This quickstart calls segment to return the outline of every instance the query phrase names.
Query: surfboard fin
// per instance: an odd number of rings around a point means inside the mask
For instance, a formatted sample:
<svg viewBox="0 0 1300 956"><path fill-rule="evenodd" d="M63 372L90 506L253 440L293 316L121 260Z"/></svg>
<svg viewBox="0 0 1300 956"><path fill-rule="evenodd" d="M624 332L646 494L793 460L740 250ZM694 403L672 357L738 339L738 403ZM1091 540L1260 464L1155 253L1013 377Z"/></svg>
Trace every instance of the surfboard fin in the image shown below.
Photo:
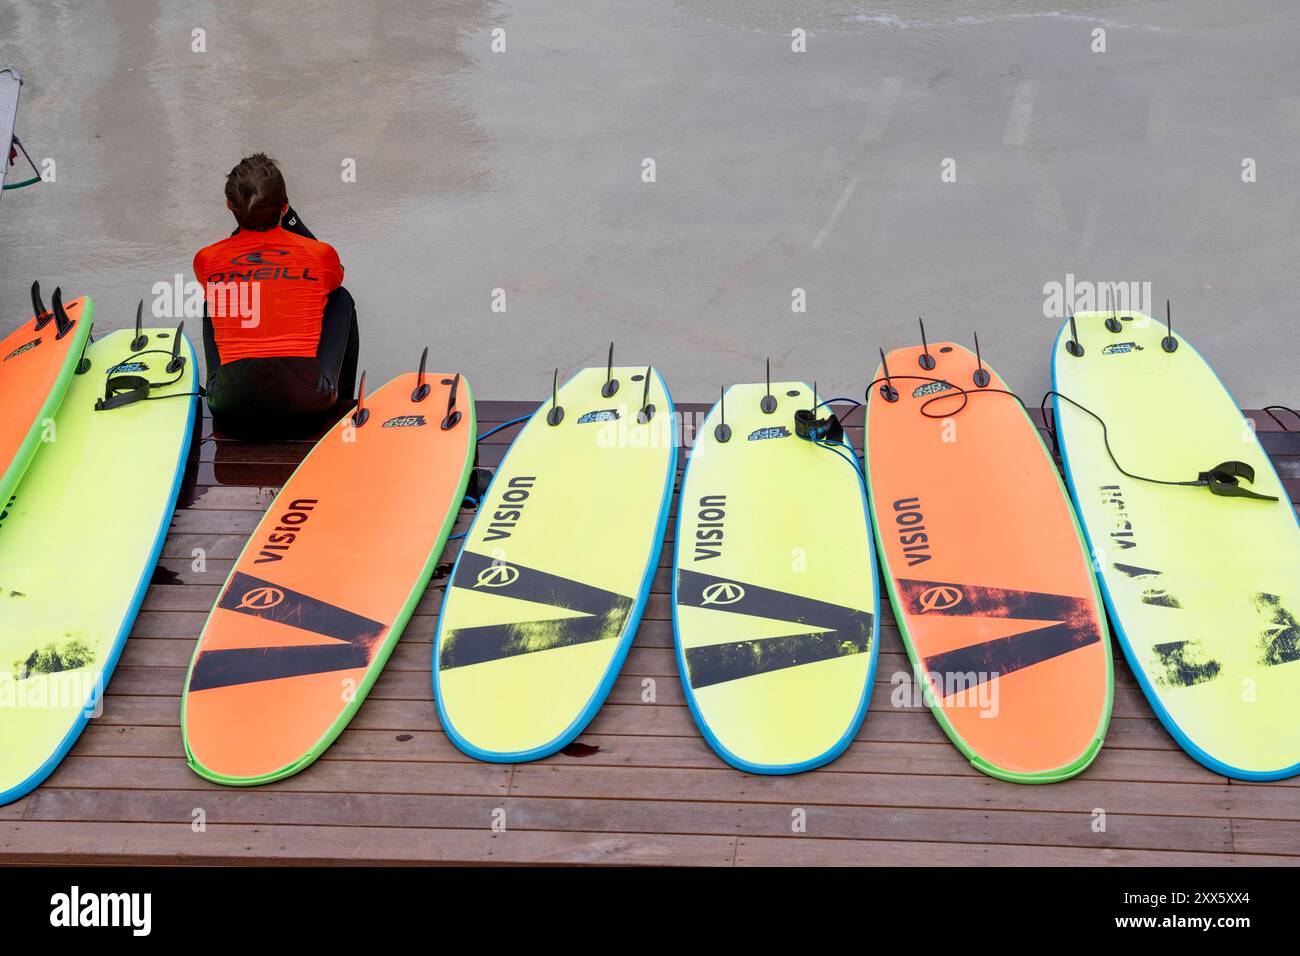
<svg viewBox="0 0 1300 956"><path fill-rule="evenodd" d="M990 383L990 374L984 367L982 363L982 357L977 333L973 333L974 337L975 350L977 359L977 368L971 378L977 387L984 388Z"/></svg>
<svg viewBox="0 0 1300 956"><path fill-rule="evenodd" d="M654 416L657 408L649 401L651 378L651 367L648 366L645 373L645 382L642 405L637 414L637 422L640 424L647 424Z"/></svg>
<svg viewBox="0 0 1300 956"><path fill-rule="evenodd" d="M144 303L142 298L138 304L135 325L135 336L132 341L130 346L131 352L140 352L148 345L148 337L143 334L143 309Z"/></svg>
<svg viewBox="0 0 1300 956"><path fill-rule="evenodd" d="M1242 497L1259 500L1278 501L1276 496L1266 495L1241 487L1238 480L1253 484L1255 477L1255 469L1247 463L1233 460L1220 463L1209 470L1198 475L1198 483L1207 486L1213 494L1223 496Z"/></svg>
<svg viewBox="0 0 1300 956"><path fill-rule="evenodd" d="M606 398L610 398L618 391L619 385L619 381L612 376L612 364L614 344L612 340L609 347L607 366L607 380L601 391L602 396Z"/></svg>
<svg viewBox="0 0 1300 956"><path fill-rule="evenodd" d="M921 368L927 371L932 370L936 367L936 361L932 355L928 352L928 344L924 327L923 319L918 316L918 321L923 348L923 352L918 358L918 363Z"/></svg>
<svg viewBox="0 0 1300 956"><path fill-rule="evenodd" d="M369 409L365 407L365 371L363 371L360 379L358 393L357 405L351 417L351 420L354 427L361 427L367 422L370 416Z"/></svg>
<svg viewBox="0 0 1300 956"><path fill-rule="evenodd" d="M553 375L553 383L552 406L546 417L548 425L555 426L561 423L564 417L564 409L558 405L558 368L556 368Z"/></svg>
<svg viewBox="0 0 1300 956"><path fill-rule="evenodd" d="M76 322L68 316L62 302L60 288L56 287L52 297L52 309L57 328L56 339L61 339L75 327Z"/></svg>
<svg viewBox="0 0 1300 956"><path fill-rule="evenodd" d="M31 287L31 293L33 313L36 320L35 329L40 330L51 321L53 315L44 305L38 280L34 280Z"/></svg>
<svg viewBox="0 0 1300 956"><path fill-rule="evenodd" d="M1172 335L1172 328L1170 304L1170 300L1166 299L1166 318L1167 332L1166 336L1162 338L1161 343L1162 349L1168 353L1174 352L1178 347L1178 341Z"/></svg>
<svg viewBox="0 0 1300 956"><path fill-rule="evenodd" d="M172 356L171 360L166 367L166 371L171 374L176 374L183 370L185 365L186 359L181 353L181 344L183 337L184 323L183 319L178 325L173 336L172 351Z"/></svg>
<svg viewBox="0 0 1300 956"><path fill-rule="evenodd" d="M73 374L80 375L85 374L91 367L91 363L86 356L86 352L92 340L92 336L87 336L87 340L83 345L83 349L77 365Z"/></svg>
<svg viewBox="0 0 1300 956"><path fill-rule="evenodd" d="M1074 357L1081 357L1084 353L1084 349L1078 340L1076 321L1072 311L1068 318L1070 328L1071 336L1065 347L1067 352Z"/></svg>
<svg viewBox="0 0 1300 956"><path fill-rule="evenodd" d="M451 430L462 418L461 412L456 409L456 404L460 373L456 373L452 380L449 393L447 412L441 424L442 430Z"/></svg>
<svg viewBox="0 0 1300 956"><path fill-rule="evenodd" d="M1122 322L1118 318L1114 303L1114 295L1113 290L1107 288L1107 303L1110 307L1111 314L1105 321L1105 326L1110 332L1115 333L1121 332L1123 328Z"/></svg>
<svg viewBox="0 0 1300 956"><path fill-rule="evenodd" d="M760 403L760 409L765 414L772 414L776 409L778 404L776 399L771 393L770 357L766 361L765 383L766 389L766 393Z"/></svg>
<svg viewBox="0 0 1300 956"><path fill-rule="evenodd" d="M899 401L899 393L892 385L886 357L882 347L879 350L882 368L884 374L885 382L881 385L879 390L881 395L886 401L895 402Z"/></svg>
<svg viewBox="0 0 1300 956"><path fill-rule="evenodd" d="M417 384L411 395L411 401L418 402L423 400L429 395L431 388L426 382L426 366L428 354L428 346L423 349L420 360L417 377ZM454 388L453 391L452 400L450 404L454 406ZM444 428L449 427L444 424Z"/></svg>
<svg viewBox="0 0 1300 956"><path fill-rule="evenodd" d="M725 443L729 441L731 437L732 431L725 421L725 386L720 386L720 423L715 427L714 434L716 440L720 443Z"/></svg>

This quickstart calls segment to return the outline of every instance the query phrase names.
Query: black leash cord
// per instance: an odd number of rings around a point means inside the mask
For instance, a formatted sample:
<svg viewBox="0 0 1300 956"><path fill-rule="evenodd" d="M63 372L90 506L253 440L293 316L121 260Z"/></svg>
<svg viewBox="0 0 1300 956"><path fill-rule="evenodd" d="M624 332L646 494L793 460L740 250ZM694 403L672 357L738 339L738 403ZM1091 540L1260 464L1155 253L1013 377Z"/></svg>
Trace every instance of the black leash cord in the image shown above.
<svg viewBox="0 0 1300 956"><path fill-rule="evenodd" d="M1040 404L1040 411L1053 441L1053 446L1059 455L1060 450L1055 418L1053 414L1051 424L1047 424L1046 404L1049 397L1056 396L1089 415L1101 425L1104 445L1113 466L1125 476L1140 481L1169 486L1199 486L1205 484L1203 480L1183 481L1172 481L1147 477L1130 473L1119 464L1110 446L1106 422L1096 413L1074 400L1055 390L1047 390Z"/></svg>
<svg viewBox="0 0 1300 956"><path fill-rule="evenodd" d="M1132 473L1123 468L1116 458L1110 445L1107 424L1102 418L1090 409L1056 390L1047 390L1040 403L1040 413L1051 438L1055 453L1060 453L1055 417L1048 418L1046 404L1049 397L1056 396L1089 415L1101 425L1104 447L1114 467L1124 476L1134 480L1166 486L1185 487L1207 487L1215 495L1252 498L1258 500L1277 501L1277 496L1265 495L1240 487L1236 479L1242 478L1253 484L1255 475L1253 467L1246 463L1237 461L1225 461L1199 474L1196 480L1176 481L1153 478ZM961 394L961 404L957 409L943 413L932 413L926 410L932 403L956 397L943 391L926 399L918 409L924 416L933 419L949 418L960 413L968 405L970 394L997 394L1011 396L1027 411L1027 406L1018 394L1006 389L982 388L973 391L943 379L912 375L893 375L873 380L867 387L868 398L872 389L882 382L888 386L893 379L919 381L941 384Z"/></svg>
<svg viewBox="0 0 1300 956"><path fill-rule="evenodd" d="M1284 405L1275 405L1264 406L1262 410L1270 416L1284 431L1292 432L1297 430L1289 428L1272 412L1275 410L1286 412L1300 421L1300 411Z"/></svg>

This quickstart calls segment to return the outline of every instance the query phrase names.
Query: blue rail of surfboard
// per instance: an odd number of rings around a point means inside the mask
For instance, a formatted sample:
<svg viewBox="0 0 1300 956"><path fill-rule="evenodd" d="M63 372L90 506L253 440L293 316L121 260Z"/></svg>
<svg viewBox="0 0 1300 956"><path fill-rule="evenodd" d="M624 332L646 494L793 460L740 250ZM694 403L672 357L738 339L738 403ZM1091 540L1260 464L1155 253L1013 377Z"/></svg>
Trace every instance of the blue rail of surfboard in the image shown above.
<svg viewBox="0 0 1300 956"><path fill-rule="evenodd" d="M741 771L764 775L787 775L808 771L827 764L838 758L854 740L865 718L873 689L879 653L879 643L881 590L875 552L874 532L866 494L865 479L860 476L859 488L867 531L873 593L873 621L869 668L863 693L854 715L841 738L821 754L800 762L780 765L751 763L735 755L718 740L700 710L689 682L682 644L678 633L677 572L678 565L677 552L681 542L682 509L679 505L675 535L671 598L675 653L679 675L691 714L707 743L726 763ZM846 433L842 440L852 450L851 442Z"/></svg>
<svg viewBox="0 0 1300 956"><path fill-rule="evenodd" d="M13 802L34 790L59 766L83 731L90 718L89 714L97 709L141 607L158 561L176 508L192 438L198 402L196 396L190 399L190 406L167 507L163 513L148 559L145 563L131 601L102 670L102 679L97 683L83 708L54 753L27 779L0 795L0 806ZM190 391L196 391L197 371L194 352L187 336L183 336L189 349Z"/></svg>
<svg viewBox="0 0 1300 956"><path fill-rule="evenodd" d="M502 763L525 762L544 758L561 750L577 737L600 709L616 681L629 652L649 597L649 593L662 549L676 479L677 445L674 437L654 539L634 606L630 611L614 655L601 682L581 712L565 730L548 743L525 751L499 752L482 750L467 741L457 732L445 711L438 687L438 660L442 637L442 617L448 601L445 595L435 625L435 639L432 661L432 680L435 702L441 726L456 746L464 753L485 762ZM666 383L658 369L653 369L666 396L669 416L675 416L675 405ZM448 582L454 581L463 552L463 548L454 563ZM493 475L492 482L502 470L510 452L508 448ZM477 510L466 535L471 534L480 514ZM479 500L486 500L491 487L491 481ZM538 410L548 404L543 401Z"/></svg>
<svg viewBox="0 0 1300 956"><path fill-rule="evenodd" d="M1116 636L1133 673L1158 719L1183 750L1204 766L1225 776L1246 781L1268 781L1288 778L1300 772L1300 763L1270 771L1252 771L1234 767L1216 758L1197 745L1185 734L1160 701L1131 645L1122 619L1115 608L1105 577L1099 569L1095 573ZM1079 492L1076 488L1065 445L1060 439L1061 429L1060 400L1053 396L1053 413L1065 478L1077 510L1081 513ZM1067 324L1063 324L1053 345L1051 355L1051 385L1053 392L1058 389L1056 374L1056 358ZM1086 523L1079 520L1090 556L1097 553ZM1214 367L1206 362L1227 397L1237 407L1234 399ZM1281 484L1273 463L1261 446L1262 457ZM1184 338L1181 343L1204 361L1204 359ZM1293 518L1300 524L1300 518L1292 507Z"/></svg>

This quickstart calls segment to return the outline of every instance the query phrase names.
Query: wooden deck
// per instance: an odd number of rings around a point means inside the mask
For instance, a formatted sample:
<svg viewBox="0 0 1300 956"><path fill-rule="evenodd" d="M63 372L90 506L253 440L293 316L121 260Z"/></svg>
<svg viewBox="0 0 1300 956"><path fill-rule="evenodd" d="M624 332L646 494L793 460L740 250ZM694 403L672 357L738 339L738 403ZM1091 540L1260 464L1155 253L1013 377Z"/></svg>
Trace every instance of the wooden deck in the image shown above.
<svg viewBox="0 0 1300 956"><path fill-rule="evenodd" d="M1153 715L1117 648L1114 717L1102 755L1080 778L1052 786L1020 786L991 779L968 767L926 709L890 706L890 679L909 667L886 600L883 605L881 654L870 710L854 745L829 768L793 777L765 778L739 773L720 762L702 740L685 705L674 658L669 598L672 524L644 620L613 694L585 733L566 752L537 763L508 766L480 764L460 754L440 731L431 697L430 663L435 617L458 542L452 542L405 635L351 726L317 764L290 780L258 789L226 789L202 781L185 766L179 729L179 691L200 629L233 562L276 490L309 447L308 443L244 444L211 438L207 422L154 582L107 693L103 715L92 722L58 771L34 793L0 811L0 863L443 863L739 865L806 864L1139 864L1170 865L1292 863L1300 859L1300 779L1263 785L1234 783L1203 768L1181 753ZM1283 433L1267 415L1251 413L1294 501L1300 498L1300 434ZM480 431L532 409L524 403L480 402ZM512 433L507 430L480 446L480 465L497 465ZM791 831L797 809L806 811L806 833ZM1105 832L1093 829L1096 809L1105 810ZM641 700L646 682L653 681L655 703ZM206 569L194 570L198 548L206 555ZM698 421L705 407L679 406ZM206 830L195 832L195 812L205 815ZM860 413L850 434L861 446ZM492 830L504 809L506 831Z"/></svg>

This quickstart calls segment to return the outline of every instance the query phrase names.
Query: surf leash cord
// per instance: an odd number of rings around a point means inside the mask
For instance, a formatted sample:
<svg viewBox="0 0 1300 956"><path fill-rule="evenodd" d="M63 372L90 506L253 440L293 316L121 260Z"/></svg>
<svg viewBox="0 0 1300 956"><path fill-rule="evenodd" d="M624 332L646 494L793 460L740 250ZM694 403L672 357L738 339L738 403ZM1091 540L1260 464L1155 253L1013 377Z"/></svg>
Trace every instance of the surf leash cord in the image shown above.
<svg viewBox="0 0 1300 956"><path fill-rule="evenodd" d="M3 185L3 191L21 189L41 182L41 177L38 168L17 136L12 137L12 145L9 150L8 161L8 166L13 166L16 161L18 152L21 152L36 175L26 180L16 183Z"/></svg>
<svg viewBox="0 0 1300 956"><path fill-rule="evenodd" d="M1278 411L1286 412L1300 421L1300 412L1295 409L1284 405L1276 404L1265 406L1262 410L1272 418L1279 426L1284 431L1293 432L1297 429L1289 428L1273 412Z"/></svg>
<svg viewBox="0 0 1300 956"><path fill-rule="evenodd" d="M1215 496L1238 497L1268 501L1278 501L1277 496L1267 495L1242 487L1238 480L1253 484L1255 479L1255 469L1248 463L1236 460L1230 460L1218 463L1205 471L1199 472L1196 480L1173 481L1134 474L1124 469L1117 460L1110 445L1107 424L1099 415L1080 403L1054 389L1049 389L1044 395L1040 404L1040 412L1053 440L1054 447L1059 451L1055 415L1049 425L1046 410L1046 404L1049 397L1055 397L1086 413L1101 425L1104 447L1114 467L1126 477L1143 482L1168 486L1195 487L1207 487Z"/></svg>
<svg viewBox="0 0 1300 956"><path fill-rule="evenodd" d="M524 422L530 419L533 415L525 415L509 421L498 424L477 437L476 441L481 442L486 438L505 428Z"/></svg>
<svg viewBox="0 0 1300 956"><path fill-rule="evenodd" d="M1121 467L1111 447L1107 424L1098 414L1075 400L1055 390L1047 390L1040 403L1040 412L1056 453L1060 453L1055 418L1048 418L1046 406L1048 398L1055 396L1084 412L1101 425L1104 448L1114 467L1125 477L1148 483L1176 487L1207 487L1214 496L1238 497L1267 501L1278 501L1277 497L1256 492L1241 486L1239 480L1254 484L1255 470L1249 463L1233 460L1225 461L1197 474L1197 479L1179 481L1154 478L1133 473ZM1013 397L1027 412L1026 403L1017 393L1006 389L982 387L972 390L943 379L913 375L888 375L872 381L867 388L867 395L879 384L892 391L891 381L895 379L920 381L943 385L947 388L923 401L917 409L926 417L933 419L951 418L966 408L971 395L995 394ZM929 410L930 404L958 397L949 392L955 392L961 395L961 405L955 409L937 413Z"/></svg>
<svg viewBox="0 0 1300 956"><path fill-rule="evenodd" d="M836 454L852 467L865 495L866 484L864 471L855 451L843 439L843 427L838 417L832 412L829 419L816 419L816 410L837 403L849 403L855 408L861 407L863 403L850 398L835 398L817 402L811 410L802 409L796 412L795 421L797 437L813 443Z"/></svg>

